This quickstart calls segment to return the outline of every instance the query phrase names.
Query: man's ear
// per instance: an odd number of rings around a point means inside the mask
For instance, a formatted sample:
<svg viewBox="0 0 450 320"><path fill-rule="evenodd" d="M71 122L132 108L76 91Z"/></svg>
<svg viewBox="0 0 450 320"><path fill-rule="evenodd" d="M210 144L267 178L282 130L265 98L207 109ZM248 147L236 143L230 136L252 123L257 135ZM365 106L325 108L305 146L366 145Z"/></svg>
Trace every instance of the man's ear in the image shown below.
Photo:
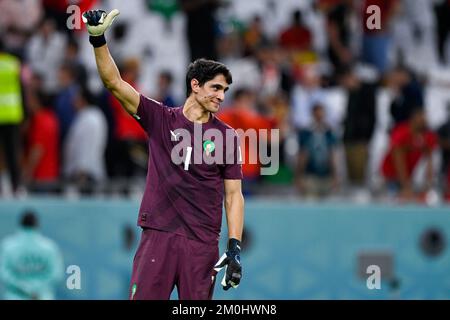
<svg viewBox="0 0 450 320"><path fill-rule="evenodd" d="M199 88L200 86L199 87L199 82L196 78L192 79L190 85L191 83L191 86L192 92L197 93L198 93Z"/></svg>

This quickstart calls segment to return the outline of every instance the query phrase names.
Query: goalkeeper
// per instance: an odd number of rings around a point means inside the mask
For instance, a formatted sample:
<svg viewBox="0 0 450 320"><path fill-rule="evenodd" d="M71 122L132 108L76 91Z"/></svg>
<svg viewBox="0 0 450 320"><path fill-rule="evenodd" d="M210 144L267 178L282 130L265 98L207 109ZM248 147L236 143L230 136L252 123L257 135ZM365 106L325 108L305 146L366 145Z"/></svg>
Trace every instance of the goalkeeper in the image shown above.
<svg viewBox="0 0 450 320"><path fill-rule="evenodd" d="M200 59L190 64L186 76L186 100L183 106L176 108L167 108L160 103L142 95L122 79L108 49L104 33L120 13L116 9L108 14L100 9L83 13L83 20L90 34L89 41L93 45L98 72L105 86L121 103L124 109L137 120L146 131L149 137L149 161L146 185L139 212L138 225L142 227L141 239L134 259L129 299L167 299L176 285L180 299L212 299L216 274L225 268L221 284L225 290L239 285L242 274L240 258L240 243L243 229L244 201L241 190L242 174L240 148L236 132L215 116L232 81L231 73L226 66L216 61ZM233 139L224 139L220 146L209 139L204 141L198 149L194 144L194 127L201 125L202 132L211 129L225 137L231 130ZM223 202L225 205L229 238L227 250L219 259L218 242L221 227ZM191 144L183 150L183 162L179 164L171 158L172 150L181 142ZM223 154L227 163L205 162L204 158L219 153ZM202 153L202 163L191 163L192 153ZM188 138L181 134L181 128L190 134Z"/></svg>

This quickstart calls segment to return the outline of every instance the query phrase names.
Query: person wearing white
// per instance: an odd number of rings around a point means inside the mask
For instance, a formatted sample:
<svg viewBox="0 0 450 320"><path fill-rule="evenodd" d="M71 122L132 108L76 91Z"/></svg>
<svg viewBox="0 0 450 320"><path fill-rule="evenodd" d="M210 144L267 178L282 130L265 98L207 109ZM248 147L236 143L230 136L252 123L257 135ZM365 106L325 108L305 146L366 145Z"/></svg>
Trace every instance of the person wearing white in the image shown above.
<svg viewBox="0 0 450 320"><path fill-rule="evenodd" d="M44 82L44 89L51 93L56 93L59 87L58 78L58 71L64 59L64 54L67 40L61 32L57 31L55 22L48 19L43 21L38 29L31 38L26 46L26 56L32 70L36 73L43 76Z"/></svg>
<svg viewBox="0 0 450 320"><path fill-rule="evenodd" d="M69 131L64 148L64 172L66 177L75 178L83 175L97 182L105 178L105 168L104 155L107 139L107 124L103 114L100 109L95 106L90 105L83 90L80 90L76 98L75 104L77 111L76 117Z"/></svg>
<svg viewBox="0 0 450 320"><path fill-rule="evenodd" d="M312 110L315 105L322 105L325 109L326 117L326 121L331 127L336 128L337 126L337 118L336 111L330 106L328 92L321 87L320 82L320 76L316 65L311 65L304 68L304 72L300 81L294 86L292 94L292 109L293 107L292 119L294 127L298 129L303 129L308 128L313 124Z"/></svg>

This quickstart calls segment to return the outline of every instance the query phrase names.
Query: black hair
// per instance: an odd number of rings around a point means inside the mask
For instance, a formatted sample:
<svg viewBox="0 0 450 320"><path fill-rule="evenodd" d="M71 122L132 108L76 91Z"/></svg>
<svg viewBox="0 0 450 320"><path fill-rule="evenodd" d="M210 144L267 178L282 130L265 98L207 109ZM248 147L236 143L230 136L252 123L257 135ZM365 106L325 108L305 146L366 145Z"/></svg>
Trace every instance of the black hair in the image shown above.
<svg viewBox="0 0 450 320"><path fill-rule="evenodd" d="M302 17L302 13L300 9L298 9L293 12L293 22L298 25L301 25L303 21Z"/></svg>
<svg viewBox="0 0 450 320"><path fill-rule="evenodd" d="M86 85L83 85L79 87L78 94L88 105L95 105L97 101L95 96L89 89Z"/></svg>
<svg viewBox="0 0 450 320"><path fill-rule="evenodd" d="M244 87L240 87L234 91L233 98L235 100L240 98L241 97L252 93L251 89Z"/></svg>
<svg viewBox="0 0 450 320"><path fill-rule="evenodd" d="M325 108L323 104L319 102L315 102L317 103L314 103L312 108L311 111L313 113L320 109L324 111L325 113Z"/></svg>
<svg viewBox="0 0 450 320"><path fill-rule="evenodd" d="M41 89L40 89L36 91L36 96L40 105L40 107L49 109L53 109L53 97L48 93Z"/></svg>
<svg viewBox="0 0 450 320"><path fill-rule="evenodd" d="M204 85L206 82L211 80L219 74L224 75L227 83L230 84L232 83L232 77L231 73L227 67L223 64L219 62L202 58L196 60L189 65L188 70L186 76L186 96L189 97L192 92L191 84L191 80L194 79L198 80L200 86Z"/></svg>
<svg viewBox="0 0 450 320"><path fill-rule="evenodd" d="M32 210L27 210L22 214L20 223L22 227L29 228L37 228L39 223L38 220L36 213Z"/></svg>
<svg viewBox="0 0 450 320"><path fill-rule="evenodd" d="M415 105L411 107L409 111L409 119L410 119L417 114L424 113L425 113L425 110L423 106L419 105Z"/></svg>
<svg viewBox="0 0 450 320"><path fill-rule="evenodd" d="M171 72L167 70L162 70L164 71L161 71L159 75L162 77L166 78L170 85L173 81L173 76Z"/></svg>
<svg viewBox="0 0 450 320"><path fill-rule="evenodd" d="M78 69L77 71L76 65L70 62L65 62L60 66L60 70L68 72L73 79L76 79L78 74Z"/></svg>
<svg viewBox="0 0 450 320"><path fill-rule="evenodd" d="M69 39L67 44L67 48L69 47L73 47L78 53L79 49L79 43L74 39Z"/></svg>

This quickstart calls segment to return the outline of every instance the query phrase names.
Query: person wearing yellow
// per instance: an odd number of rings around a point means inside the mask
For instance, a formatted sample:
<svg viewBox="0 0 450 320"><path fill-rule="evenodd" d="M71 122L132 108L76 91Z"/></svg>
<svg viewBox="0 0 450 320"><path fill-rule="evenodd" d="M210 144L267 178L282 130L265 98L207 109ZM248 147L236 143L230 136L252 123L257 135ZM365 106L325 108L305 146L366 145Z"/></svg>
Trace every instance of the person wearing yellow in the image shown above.
<svg viewBox="0 0 450 320"><path fill-rule="evenodd" d="M20 183L19 153L20 151L20 135L19 126L24 119L23 109L20 74L21 70L21 63L19 59L5 51L0 38L0 150L0 154L4 154L3 160L8 168L11 185L13 193L17 193Z"/></svg>

